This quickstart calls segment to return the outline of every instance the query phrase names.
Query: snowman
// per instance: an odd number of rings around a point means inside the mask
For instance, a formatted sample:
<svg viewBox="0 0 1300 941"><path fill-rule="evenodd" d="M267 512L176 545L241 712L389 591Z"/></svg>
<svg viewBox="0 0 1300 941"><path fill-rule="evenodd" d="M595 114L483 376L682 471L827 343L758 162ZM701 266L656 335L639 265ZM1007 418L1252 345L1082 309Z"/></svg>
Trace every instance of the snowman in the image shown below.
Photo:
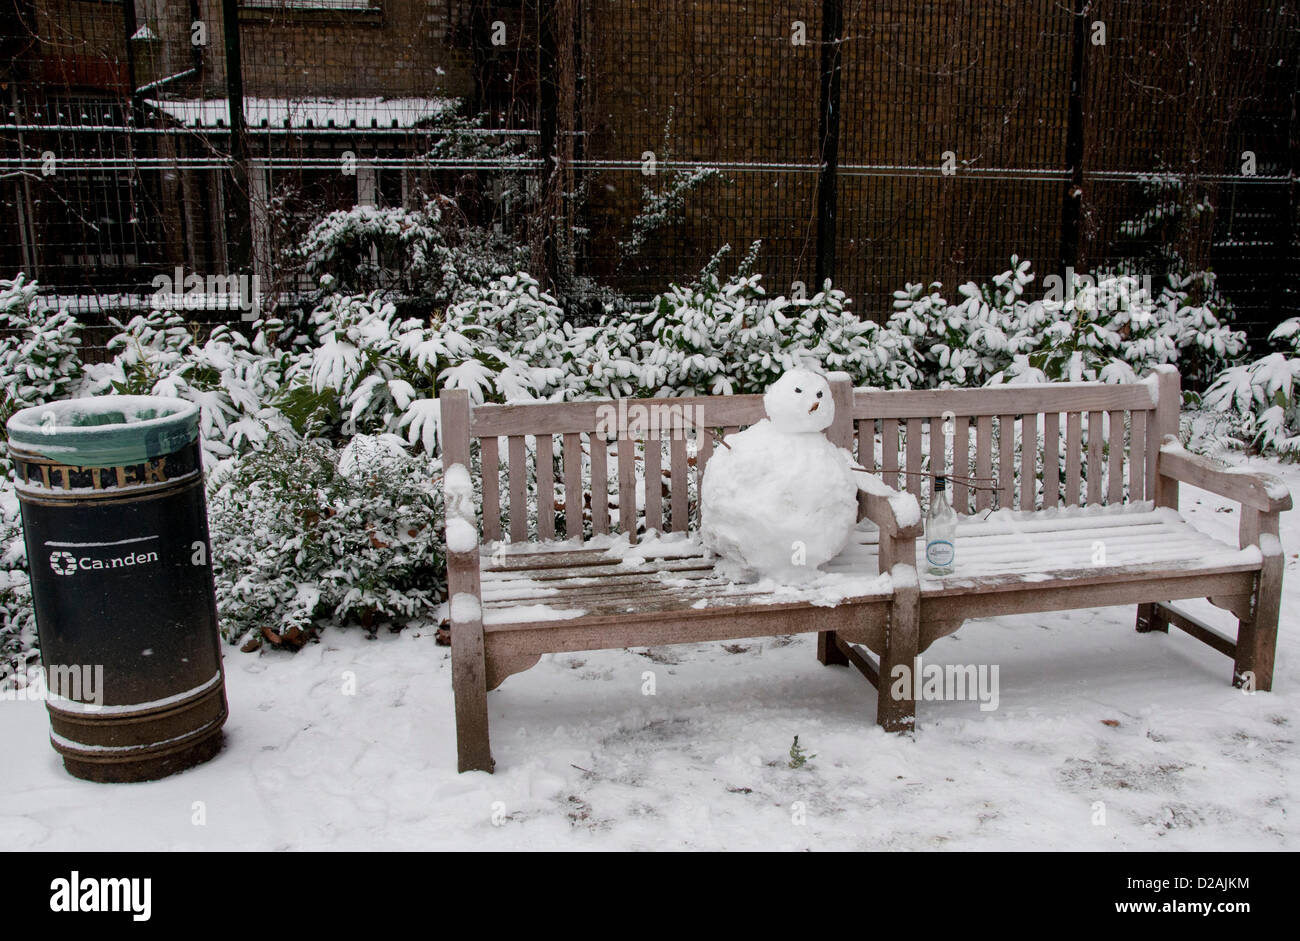
<svg viewBox="0 0 1300 941"><path fill-rule="evenodd" d="M818 577L817 567L835 557L848 543L857 520L857 490L850 453L832 444L822 432L834 422L834 405L826 377L805 367L786 372L763 396L767 418L726 439L723 446L715 450L706 467L701 490L701 537L706 547L720 558L716 567L722 575L741 582L766 577L791 585Z"/></svg>

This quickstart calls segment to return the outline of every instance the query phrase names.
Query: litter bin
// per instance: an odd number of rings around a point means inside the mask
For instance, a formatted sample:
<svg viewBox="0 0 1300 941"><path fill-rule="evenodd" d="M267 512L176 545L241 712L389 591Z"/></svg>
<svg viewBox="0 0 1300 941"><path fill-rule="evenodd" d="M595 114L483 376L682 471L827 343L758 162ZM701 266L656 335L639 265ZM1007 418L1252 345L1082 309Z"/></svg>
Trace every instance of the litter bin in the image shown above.
<svg viewBox="0 0 1300 941"><path fill-rule="evenodd" d="M51 725L51 741L71 775L95 781L119 782L157 779L203 762L219 752L227 712L204 495L197 406L178 399L146 396L107 396L63 401L18 411L8 422L9 454L14 462Z"/></svg>

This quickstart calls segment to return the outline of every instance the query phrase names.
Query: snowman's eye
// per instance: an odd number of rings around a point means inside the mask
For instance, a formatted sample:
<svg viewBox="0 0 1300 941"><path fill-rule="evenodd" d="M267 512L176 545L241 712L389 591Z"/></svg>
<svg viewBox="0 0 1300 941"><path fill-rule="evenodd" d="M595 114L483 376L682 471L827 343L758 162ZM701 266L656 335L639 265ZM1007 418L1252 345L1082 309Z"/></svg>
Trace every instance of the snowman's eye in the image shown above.
<svg viewBox="0 0 1300 941"><path fill-rule="evenodd" d="M802 394L802 390L800 388L796 387L794 390L796 394Z"/></svg>
<svg viewBox="0 0 1300 941"><path fill-rule="evenodd" d="M816 393L816 397L819 399L823 398L823 393L824 392L820 391Z"/></svg>

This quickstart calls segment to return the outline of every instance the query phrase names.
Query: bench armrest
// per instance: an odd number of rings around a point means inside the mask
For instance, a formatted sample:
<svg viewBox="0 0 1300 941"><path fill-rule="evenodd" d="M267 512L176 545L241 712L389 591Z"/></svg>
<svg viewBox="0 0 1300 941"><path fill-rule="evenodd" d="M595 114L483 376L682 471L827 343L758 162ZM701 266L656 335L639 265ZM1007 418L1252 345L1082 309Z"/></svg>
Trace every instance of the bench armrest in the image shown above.
<svg viewBox="0 0 1300 941"><path fill-rule="evenodd" d="M895 490L873 475L856 470L854 474L858 487L859 520L869 519L879 528L878 571L883 574L892 572L894 566L900 564L914 569L916 564L916 541L924 532L919 503L912 494Z"/></svg>
<svg viewBox="0 0 1300 941"><path fill-rule="evenodd" d="M899 538L917 538L924 534L919 503L912 494L895 490L873 475L860 471L853 471L858 487L859 521L867 519L874 523L883 534Z"/></svg>
<svg viewBox="0 0 1300 941"><path fill-rule="evenodd" d="M1268 474L1231 468L1219 462L1188 452L1174 435L1166 435L1162 442L1158 459L1158 475L1234 500L1246 507L1266 513L1276 513L1291 509L1292 497L1286 486L1277 478Z"/></svg>

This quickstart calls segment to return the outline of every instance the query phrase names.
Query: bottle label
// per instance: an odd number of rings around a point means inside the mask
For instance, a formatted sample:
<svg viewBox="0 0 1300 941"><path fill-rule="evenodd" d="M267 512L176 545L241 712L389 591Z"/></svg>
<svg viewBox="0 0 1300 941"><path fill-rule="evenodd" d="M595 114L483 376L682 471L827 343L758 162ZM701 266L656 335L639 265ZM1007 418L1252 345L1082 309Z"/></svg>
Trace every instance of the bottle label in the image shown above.
<svg viewBox="0 0 1300 941"><path fill-rule="evenodd" d="M952 542L944 540L937 540L926 543L926 558L929 564L940 567L952 566L955 556L955 549Z"/></svg>

